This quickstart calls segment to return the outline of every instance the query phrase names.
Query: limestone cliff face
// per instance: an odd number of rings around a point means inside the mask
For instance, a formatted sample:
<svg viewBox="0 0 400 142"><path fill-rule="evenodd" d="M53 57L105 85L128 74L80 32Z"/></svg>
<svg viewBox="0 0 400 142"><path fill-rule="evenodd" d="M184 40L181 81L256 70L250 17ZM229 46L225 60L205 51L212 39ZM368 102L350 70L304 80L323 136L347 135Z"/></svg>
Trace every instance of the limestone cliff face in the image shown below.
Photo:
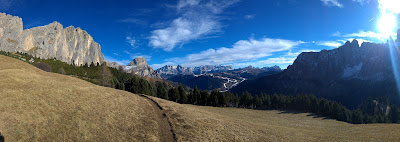
<svg viewBox="0 0 400 142"><path fill-rule="evenodd" d="M101 64L105 61L99 44L95 42L91 36L85 31L79 28L76 28L72 26L65 28L58 22L54 22L48 25L29 29L23 30L23 23L21 18L14 16L8 15L4 13L0 13L0 50L11 52L16 52L16 51L28 53L34 56L44 59L49 59L54 58L70 64L79 65L92 62Z"/></svg>

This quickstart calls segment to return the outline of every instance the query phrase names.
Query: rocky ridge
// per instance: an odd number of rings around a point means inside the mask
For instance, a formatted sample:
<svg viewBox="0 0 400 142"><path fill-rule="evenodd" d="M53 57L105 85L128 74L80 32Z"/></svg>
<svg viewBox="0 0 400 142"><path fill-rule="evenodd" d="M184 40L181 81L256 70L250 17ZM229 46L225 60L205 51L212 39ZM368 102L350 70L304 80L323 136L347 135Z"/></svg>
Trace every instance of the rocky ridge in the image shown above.
<svg viewBox="0 0 400 142"><path fill-rule="evenodd" d="M80 28L76 28L72 26L65 28L57 21L45 26L36 27L29 29L23 30L23 23L21 18L3 13L0 13L0 50L10 52L19 52L28 53L36 57L39 57L43 59L50 59L54 58L70 64L79 65L94 63L102 63L105 61L99 44L95 42L91 36L85 31Z"/></svg>
<svg viewBox="0 0 400 142"><path fill-rule="evenodd" d="M313 94L317 96L323 97L338 101L347 106L351 107L355 107L364 99L368 97L374 97L383 96L396 101L399 93L397 87L393 70L395 66L399 67L400 64L393 65L390 59L400 60L398 52L391 55L390 50L397 50L395 46L390 47L388 43L377 44L373 43L365 42L359 46L357 39L351 42L347 42L339 48L328 50L323 50L319 52L304 52L299 55L292 65L285 70L278 74L261 77L253 80L249 80L242 83L236 87L231 89L232 92L237 93L248 91L255 94L265 93L270 94Z"/></svg>
<svg viewBox="0 0 400 142"><path fill-rule="evenodd" d="M127 66L123 65L122 68L123 68L125 72L135 74L139 76L145 77L160 78L161 78L159 74L152 68L149 66L145 58L141 57L138 57L131 61Z"/></svg>
<svg viewBox="0 0 400 142"><path fill-rule="evenodd" d="M166 65L162 67L158 69L157 68L157 73L163 78L168 78L175 75L194 75L193 70L192 72L192 68L188 67L185 67L180 65L176 65L172 66L170 65Z"/></svg>

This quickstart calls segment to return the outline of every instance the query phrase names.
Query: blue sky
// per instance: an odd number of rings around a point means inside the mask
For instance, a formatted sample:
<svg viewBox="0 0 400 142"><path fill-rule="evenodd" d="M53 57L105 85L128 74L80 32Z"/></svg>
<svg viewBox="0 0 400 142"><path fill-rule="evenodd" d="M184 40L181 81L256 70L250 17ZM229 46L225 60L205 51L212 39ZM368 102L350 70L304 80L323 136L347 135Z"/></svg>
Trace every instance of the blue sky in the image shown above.
<svg viewBox="0 0 400 142"><path fill-rule="evenodd" d="M93 37L95 41L101 44L103 54L108 61L115 61L121 64L128 64L133 58L141 56L145 57L153 68L158 68L166 64L173 65L195 66L209 64L231 65L236 68L251 65L258 67L278 65L285 68L293 62L298 54L304 51L317 51L336 48L348 40L357 39L361 41L385 42L385 38L380 33L378 26L382 8L378 0L144 0L109 0L105 1L97 0L70 0L66 1L58 0L0 0L0 12L5 12L23 18L24 28L46 25L54 21L58 21L66 27L72 25L87 31Z"/></svg>

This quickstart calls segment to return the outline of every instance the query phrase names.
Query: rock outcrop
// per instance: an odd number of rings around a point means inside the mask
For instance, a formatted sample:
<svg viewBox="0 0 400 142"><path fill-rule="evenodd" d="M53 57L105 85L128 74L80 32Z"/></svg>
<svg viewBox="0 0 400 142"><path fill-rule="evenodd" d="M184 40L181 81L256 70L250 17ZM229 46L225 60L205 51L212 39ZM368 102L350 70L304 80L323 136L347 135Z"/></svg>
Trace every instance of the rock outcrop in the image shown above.
<svg viewBox="0 0 400 142"><path fill-rule="evenodd" d="M118 69L122 68L121 67L121 65L116 62L112 62L106 61L107 62L107 66L110 67Z"/></svg>
<svg viewBox="0 0 400 142"><path fill-rule="evenodd" d="M24 52L43 59L50 59L54 58L70 64L79 65L94 63L99 63L101 64L105 61L99 44L95 42L91 36L85 31L79 28L76 28L72 26L65 28L58 22L54 22L48 25L29 29L23 30L23 23L21 18L14 16L8 15L4 13L0 13L0 50L10 52Z"/></svg>
<svg viewBox="0 0 400 142"><path fill-rule="evenodd" d="M139 58L136 58L132 61L126 66L121 66L123 67L125 72L135 74L139 76L145 77L160 78L161 78L155 70L149 66L145 58L141 57L137 57Z"/></svg>
<svg viewBox="0 0 400 142"><path fill-rule="evenodd" d="M169 65L165 65L165 66L158 69L157 68L157 73L163 78L167 78L177 75L194 75L194 74L191 68L189 67L185 67L180 65L174 66Z"/></svg>
<svg viewBox="0 0 400 142"><path fill-rule="evenodd" d="M282 71L282 70L279 66L275 65L275 66L268 67L264 67L262 68L263 70L272 71Z"/></svg>

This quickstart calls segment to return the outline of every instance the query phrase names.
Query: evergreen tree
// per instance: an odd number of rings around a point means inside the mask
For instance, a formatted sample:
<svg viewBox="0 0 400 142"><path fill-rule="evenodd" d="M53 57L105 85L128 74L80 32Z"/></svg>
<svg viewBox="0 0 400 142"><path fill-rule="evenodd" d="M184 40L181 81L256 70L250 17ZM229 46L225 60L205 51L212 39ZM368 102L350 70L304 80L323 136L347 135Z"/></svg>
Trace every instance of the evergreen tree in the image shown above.
<svg viewBox="0 0 400 142"><path fill-rule="evenodd" d="M358 110L354 110L352 114L352 123L357 124L363 124L364 123L363 120L364 117L361 110L357 109Z"/></svg>
<svg viewBox="0 0 400 142"><path fill-rule="evenodd" d="M213 106L218 106L218 95L219 91L215 89L211 92L210 97L209 104Z"/></svg>
<svg viewBox="0 0 400 142"><path fill-rule="evenodd" d="M179 92L177 88L171 88L168 92L169 101L170 100L176 102L178 102L180 96Z"/></svg>
<svg viewBox="0 0 400 142"><path fill-rule="evenodd" d="M168 99L168 92L166 88L163 83L157 81L156 83L157 91L157 97L164 99Z"/></svg>
<svg viewBox="0 0 400 142"><path fill-rule="evenodd" d="M180 97L179 95L179 99L178 102L183 104L187 102L188 98L186 93L184 89L182 84L179 84L178 90Z"/></svg>
<svg viewBox="0 0 400 142"><path fill-rule="evenodd" d="M248 92L247 91L243 93L240 99L240 104L241 106L246 108L251 107L253 103L253 99L252 95Z"/></svg>
<svg viewBox="0 0 400 142"><path fill-rule="evenodd" d="M198 104L199 100L201 99L201 95L199 89L198 91L197 85L196 85L193 90L192 93L193 91L193 101L192 99L193 104Z"/></svg>
<svg viewBox="0 0 400 142"><path fill-rule="evenodd" d="M227 98L225 94L218 91L217 95L218 101L218 106L220 106L225 107L227 103Z"/></svg>
<svg viewBox="0 0 400 142"><path fill-rule="evenodd" d="M262 99L257 95L254 97L253 96L254 101L253 99L254 104L254 108L261 107L263 103Z"/></svg>
<svg viewBox="0 0 400 142"><path fill-rule="evenodd" d="M200 90L201 98L201 105L208 106L206 105L211 105L207 102L209 102L210 95L206 90L202 90L201 92Z"/></svg>
<svg viewBox="0 0 400 142"><path fill-rule="evenodd" d="M395 105L391 105L389 114L389 118L390 118L392 123L398 123L399 121L399 108Z"/></svg>
<svg viewBox="0 0 400 142"><path fill-rule="evenodd" d="M263 104L266 109L270 109L271 107L271 99L270 95L262 94L265 96L264 99Z"/></svg>

